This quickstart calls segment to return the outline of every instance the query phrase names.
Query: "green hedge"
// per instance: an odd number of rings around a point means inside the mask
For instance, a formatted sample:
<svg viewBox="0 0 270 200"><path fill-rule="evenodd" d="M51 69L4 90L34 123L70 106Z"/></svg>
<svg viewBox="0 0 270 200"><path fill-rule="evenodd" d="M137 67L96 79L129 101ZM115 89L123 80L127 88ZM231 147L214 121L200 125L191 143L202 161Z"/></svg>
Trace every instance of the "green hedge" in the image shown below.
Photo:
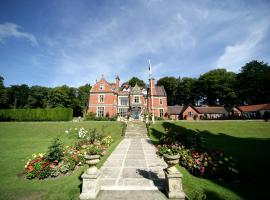
<svg viewBox="0 0 270 200"><path fill-rule="evenodd" d="M4 109L0 110L0 121L68 121L72 120L73 114L73 110L70 108L51 108L49 109Z"/></svg>

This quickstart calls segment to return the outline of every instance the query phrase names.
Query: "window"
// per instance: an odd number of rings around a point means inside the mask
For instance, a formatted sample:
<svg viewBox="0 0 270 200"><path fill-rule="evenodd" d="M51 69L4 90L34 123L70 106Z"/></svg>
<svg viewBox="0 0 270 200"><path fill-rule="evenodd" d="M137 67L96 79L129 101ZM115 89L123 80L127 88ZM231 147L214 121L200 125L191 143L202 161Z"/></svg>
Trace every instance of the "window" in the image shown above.
<svg viewBox="0 0 270 200"><path fill-rule="evenodd" d="M188 116L191 117L193 116L193 112L189 111L191 112L188 112Z"/></svg>
<svg viewBox="0 0 270 200"><path fill-rule="evenodd" d="M125 106L129 105L128 104L128 100L129 102L128 97L120 97L120 105Z"/></svg>
<svg viewBox="0 0 270 200"><path fill-rule="evenodd" d="M104 101L104 95L99 95L99 103L103 103Z"/></svg>
<svg viewBox="0 0 270 200"><path fill-rule="evenodd" d="M159 114L160 112L160 117L163 117L164 116L163 109L158 110L160 111Z"/></svg>
<svg viewBox="0 0 270 200"><path fill-rule="evenodd" d="M135 96L134 99L134 103L139 103L139 96Z"/></svg>
<svg viewBox="0 0 270 200"><path fill-rule="evenodd" d="M97 110L97 117L104 117L104 107L98 107Z"/></svg>
<svg viewBox="0 0 270 200"><path fill-rule="evenodd" d="M119 108L118 112L119 110L119 115L120 117L124 117L127 116L128 108Z"/></svg>
<svg viewBox="0 0 270 200"><path fill-rule="evenodd" d="M159 99L159 104L162 105L163 103L162 98Z"/></svg>
<svg viewBox="0 0 270 200"><path fill-rule="evenodd" d="M100 91L101 90L104 90L104 84L102 82L99 86Z"/></svg>

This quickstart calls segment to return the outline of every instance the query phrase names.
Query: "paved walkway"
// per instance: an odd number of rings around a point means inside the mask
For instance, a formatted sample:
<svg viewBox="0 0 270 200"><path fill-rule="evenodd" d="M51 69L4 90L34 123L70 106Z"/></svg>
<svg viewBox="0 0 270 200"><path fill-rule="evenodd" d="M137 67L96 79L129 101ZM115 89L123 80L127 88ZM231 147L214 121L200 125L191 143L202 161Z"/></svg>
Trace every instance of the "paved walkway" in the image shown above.
<svg viewBox="0 0 270 200"><path fill-rule="evenodd" d="M156 150L154 146L148 138L147 139L145 126L143 123L139 123L129 122L126 133L128 133L125 138L118 146L115 150L110 156L104 164L101 169L101 190L115 190L120 191L141 190L164 190L164 174L163 170L166 166L165 162L160 158L156 154ZM164 197L159 196L161 200ZM102 195L109 194L107 193Z"/></svg>

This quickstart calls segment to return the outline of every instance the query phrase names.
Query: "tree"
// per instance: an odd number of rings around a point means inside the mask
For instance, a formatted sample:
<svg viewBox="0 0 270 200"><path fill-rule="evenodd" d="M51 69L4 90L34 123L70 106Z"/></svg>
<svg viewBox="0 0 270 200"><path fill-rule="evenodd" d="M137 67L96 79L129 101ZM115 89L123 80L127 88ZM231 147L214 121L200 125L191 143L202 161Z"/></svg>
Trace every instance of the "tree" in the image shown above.
<svg viewBox="0 0 270 200"><path fill-rule="evenodd" d="M4 79L1 75L0 78L0 109L2 108L6 108L9 106L7 105L8 99L7 90L4 85Z"/></svg>
<svg viewBox="0 0 270 200"><path fill-rule="evenodd" d="M16 109L17 108L23 108L27 106L27 101L30 89L29 89L28 85L24 84L20 85L12 85L12 86L8 88L8 91L9 107Z"/></svg>
<svg viewBox="0 0 270 200"><path fill-rule="evenodd" d="M197 92L199 93L201 99L204 99L205 103L211 105L234 105L236 101L236 97L237 97L235 92L234 87L236 79L236 74L232 72L227 72L226 69L216 69L208 72L200 76L198 80L197 88Z"/></svg>
<svg viewBox="0 0 270 200"><path fill-rule="evenodd" d="M29 108L44 108L48 107L48 101L47 103L49 92L50 89L46 87L36 86L32 86L30 89L26 107Z"/></svg>
<svg viewBox="0 0 270 200"><path fill-rule="evenodd" d="M54 89L50 90L48 97L48 101L49 107L63 107L72 108L72 103L71 98L76 96L74 95L76 94L72 94L73 91L67 86L65 85L62 86L53 88Z"/></svg>
<svg viewBox="0 0 270 200"><path fill-rule="evenodd" d="M79 87L78 90L78 95L77 100L78 98L78 103L80 110L80 114L83 114L86 110L88 105L89 95L91 87L91 85L90 84L86 84L84 85Z"/></svg>
<svg viewBox="0 0 270 200"><path fill-rule="evenodd" d="M179 99L178 104L182 104L186 105L190 104L194 105L196 100L198 96L196 92L196 82L199 81L195 78L191 78L185 77L181 79L180 82L178 89Z"/></svg>
<svg viewBox="0 0 270 200"><path fill-rule="evenodd" d="M146 85L144 81L136 77L132 77L128 82L131 87L134 87L136 84L137 82L137 85L141 87L145 87Z"/></svg>
<svg viewBox="0 0 270 200"><path fill-rule="evenodd" d="M270 66L266 63L253 60L242 67L241 71L237 76L236 87L240 105L241 104L250 104L269 103L270 101Z"/></svg>
<svg viewBox="0 0 270 200"><path fill-rule="evenodd" d="M167 99L168 105L174 105L178 103L178 99L179 95L177 94L179 85L180 83L180 78L170 77L163 77L157 81L157 85L159 86L163 86L165 90L167 95Z"/></svg>

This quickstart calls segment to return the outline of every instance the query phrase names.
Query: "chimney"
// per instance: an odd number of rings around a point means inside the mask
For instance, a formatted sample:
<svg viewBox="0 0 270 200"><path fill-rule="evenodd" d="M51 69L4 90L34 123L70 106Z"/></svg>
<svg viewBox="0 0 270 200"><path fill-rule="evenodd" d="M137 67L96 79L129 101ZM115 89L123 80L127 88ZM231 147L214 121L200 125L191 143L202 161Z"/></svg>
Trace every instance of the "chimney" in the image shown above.
<svg viewBox="0 0 270 200"><path fill-rule="evenodd" d="M155 79L153 78L151 78L149 79L150 83L150 95L154 95L155 93Z"/></svg>
<svg viewBox="0 0 270 200"><path fill-rule="evenodd" d="M120 79L118 75L117 75L115 79L115 84L116 88L119 88L120 83Z"/></svg>

